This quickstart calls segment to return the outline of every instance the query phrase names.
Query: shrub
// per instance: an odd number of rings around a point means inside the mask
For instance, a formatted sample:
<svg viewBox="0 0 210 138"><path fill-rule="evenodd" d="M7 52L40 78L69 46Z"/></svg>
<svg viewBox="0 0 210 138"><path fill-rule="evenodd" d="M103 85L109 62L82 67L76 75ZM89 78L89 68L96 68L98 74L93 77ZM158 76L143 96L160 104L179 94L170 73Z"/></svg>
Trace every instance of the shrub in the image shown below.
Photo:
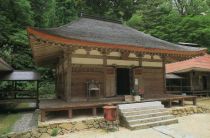
<svg viewBox="0 0 210 138"><path fill-rule="evenodd" d="M51 136L57 136L58 132L58 129L57 128L53 128L51 134Z"/></svg>

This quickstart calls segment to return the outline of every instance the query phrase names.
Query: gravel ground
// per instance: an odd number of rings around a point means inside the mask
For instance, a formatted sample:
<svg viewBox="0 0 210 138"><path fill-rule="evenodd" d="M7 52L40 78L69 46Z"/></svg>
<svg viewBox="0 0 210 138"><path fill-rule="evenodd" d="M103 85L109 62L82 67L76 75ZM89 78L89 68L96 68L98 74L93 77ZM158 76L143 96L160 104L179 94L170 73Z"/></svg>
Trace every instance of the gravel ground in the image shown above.
<svg viewBox="0 0 210 138"><path fill-rule="evenodd" d="M37 116L38 116L36 111L29 111L31 112L27 111L29 112L23 112L19 114L21 114L21 118L18 120L17 120L12 129L12 132L21 132L29 130L36 127L37 125ZM32 107L35 105L31 104Z"/></svg>

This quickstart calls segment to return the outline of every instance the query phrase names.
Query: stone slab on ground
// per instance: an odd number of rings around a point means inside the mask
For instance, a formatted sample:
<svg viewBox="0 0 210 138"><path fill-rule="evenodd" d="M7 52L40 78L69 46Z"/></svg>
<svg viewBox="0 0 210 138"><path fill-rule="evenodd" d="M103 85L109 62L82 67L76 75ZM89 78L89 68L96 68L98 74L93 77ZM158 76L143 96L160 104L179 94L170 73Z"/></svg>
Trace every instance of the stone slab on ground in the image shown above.
<svg viewBox="0 0 210 138"><path fill-rule="evenodd" d="M99 130L85 131L77 133L73 133L69 135L58 136L57 138L84 138L85 135L85 138L158 138L171 138L167 136L158 132L153 130L152 128L139 131L131 131L125 128L122 128L121 126L120 131L111 132L107 132L104 130Z"/></svg>
<svg viewBox="0 0 210 138"><path fill-rule="evenodd" d="M173 128L171 128L167 126L160 126L152 128L157 131L173 138L196 138L194 137L190 134L186 134L188 133L181 131L183 130L177 130Z"/></svg>

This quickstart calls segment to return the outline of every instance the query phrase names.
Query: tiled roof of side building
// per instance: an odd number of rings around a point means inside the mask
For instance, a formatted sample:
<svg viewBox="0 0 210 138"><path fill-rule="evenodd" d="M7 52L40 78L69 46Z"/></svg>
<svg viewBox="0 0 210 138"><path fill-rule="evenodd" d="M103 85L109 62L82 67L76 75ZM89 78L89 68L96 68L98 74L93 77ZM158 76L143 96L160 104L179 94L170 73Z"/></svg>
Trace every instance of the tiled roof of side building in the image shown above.
<svg viewBox="0 0 210 138"><path fill-rule="evenodd" d="M187 60L173 63L167 64L166 65L166 73L177 73L191 71L191 70L206 71L210 72L210 55L209 55L205 54L207 55L201 56Z"/></svg>
<svg viewBox="0 0 210 138"><path fill-rule="evenodd" d="M153 48L169 50L182 51L197 51L204 50L204 48L199 48L180 45L168 42L149 35L132 28L122 24L111 22L94 19L86 18L80 18L68 24L55 28L48 28L44 29L38 28L33 28L35 29L42 32L53 35L65 38L73 39L82 40L93 42L99 42L111 44L126 45L141 47L146 48Z"/></svg>

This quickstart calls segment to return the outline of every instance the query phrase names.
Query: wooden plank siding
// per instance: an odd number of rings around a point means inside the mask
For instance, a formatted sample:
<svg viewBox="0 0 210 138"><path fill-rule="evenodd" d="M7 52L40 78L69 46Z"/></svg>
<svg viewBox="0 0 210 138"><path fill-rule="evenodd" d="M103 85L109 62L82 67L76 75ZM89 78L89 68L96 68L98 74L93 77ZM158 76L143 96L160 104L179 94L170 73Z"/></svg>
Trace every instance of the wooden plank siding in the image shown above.
<svg viewBox="0 0 210 138"><path fill-rule="evenodd" d="M57 93L58 97L67 101L82 101L87 100L87 81L92 80L99 81L101 90L100 94L100 98L117 96L117 82L116 78L117 74L116 69L119 68L129 68L131 74L132 72L130 83L131 86L130 89L134 88L137 92L140 88L144 89L145 97L156 94L164 94L164 63L161 57L157 55L149 55L139 55L137 56L133 53L121 53L121 52L110 55L111 52L83 49L78 50L74 50L63 48L63 56L60 56L59 61L57 65L57 87L56 85ZM116 61L113 64L108 61ZM137 80L138 85L134 84Z"/></svg>
<svg viewBox="0 0 210 138"><path fill-rule="evenodd" d="M72 73L72 84L71 82L72 88L72 97L77 98L85 98L87 94L87 86L86 82L89 80L95 80L100 82L101 88L101 95L103 98L104 94L104 83L103 85L104 79L104 75L103 68L89 67L74 67Z"/></svg>
<svg viewBox="0 0 210 138"><path fill-rule="evenodd" d="M143 72L142 73L143 77L144 89L144 95L146 98L151 96L154 95L158 95L158 94L162 95L164 92L164 87L163 68L143 68Z"/></svg>

